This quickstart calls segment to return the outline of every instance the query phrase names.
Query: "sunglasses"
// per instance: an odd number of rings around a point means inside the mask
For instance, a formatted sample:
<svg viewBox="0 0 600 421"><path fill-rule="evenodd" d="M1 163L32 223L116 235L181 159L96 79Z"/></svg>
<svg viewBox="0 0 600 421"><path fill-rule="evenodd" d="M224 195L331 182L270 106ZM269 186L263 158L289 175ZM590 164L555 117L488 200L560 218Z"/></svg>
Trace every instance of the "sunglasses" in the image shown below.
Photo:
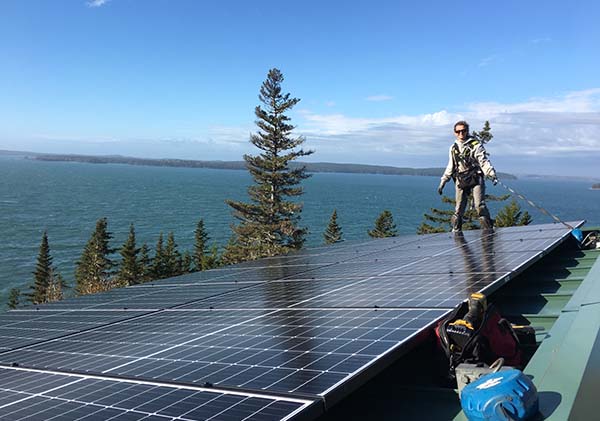
<svg viewBox="0 0 600 421"><path fill-rule="evenodd" d="M455 130L454 132L457 134L463 133L465 134L469 131L466 129L463 129L459 130Z"/></svg>

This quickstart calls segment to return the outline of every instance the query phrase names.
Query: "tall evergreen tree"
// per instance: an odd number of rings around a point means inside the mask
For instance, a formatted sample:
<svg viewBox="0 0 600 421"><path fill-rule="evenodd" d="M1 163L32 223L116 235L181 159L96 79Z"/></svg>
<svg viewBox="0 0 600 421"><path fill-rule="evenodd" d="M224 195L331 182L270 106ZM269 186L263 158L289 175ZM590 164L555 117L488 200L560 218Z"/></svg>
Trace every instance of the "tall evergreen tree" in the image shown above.
<svg viewBox="0 0 600 421"><path fill-rule="evenodd" d="M142 272L140 263L138 259L138 256L140 249L136 247L136 238L134 225L132 223L130 226L128 238L122 246L119 251L122 259L118 275L118 282L121 286L125 286L139 284L142 280Z"/></svg>
<svg viewBox="0 0 600 421"><path fill-rule="evenodd" d="M259 131L250 137L251 143L262 151L258 156L244 155L247 167L255 183L247 189L251 203L238 202L230 200L226 201L233 209L233 215L241 222L236 226L232 226L234 240L226 247L225 258L229 262L276 255L302 247L307 230L298 226L302 207L300 203L285 199L302 196L303 190L299 185L302 180L308 177L304 166L290 167L291 162L313 152L297 149L304 141L304 137L292 137L293 125L289 124L290 118L285 114L301 100L297 98L291 98L289 93L283 94L281 86L284 79L283 74L276 68L270 70L260 89L259 100L263 103L255 108L256 121Z"/></svg>
<svg viewBox="0 0 600 421"><path fill-rule="evenodd" d="M15 309L19 306L20 302L20 298L21 292L18 288L12 288L9 292L8 300L7 305L9 309Z"/></svg>
<svg viewBox="0 0 600 421"><path fill-rule="evenodd" d="M143 243L140 249L139 256L139 261L138 259L139 265L141 282L146 282L152 279L152 260L149 255L150 250L147 244Z"/></svg>
<svg viewBox="0 0 600 421"><path fill-rule="evenodd" d="M323 235L326 244L332 244L337 243L342 241L342 234L343 236L342 230L337 221L337 211L338 210L334 209L327 227Z"/></svg>
<svg viewBox="0 0 600 421"><path fill-rule="evenodd" d="M208 253L208 242L210 238L206 232L203 219L200 219L197 224L196 230L194 231L195 235L195 241L194 246L193 257L194 269L197 271L206 270L206 257Z"/></svg>
<svg viewBox="0 0 600 421"><path fill-rule="evenodd" d="M160 232L157 242L155 250L155 255L152 260L151 275L152 279L160 279L165 277L166 272L166 268L163 233Z"/></svg>
<svg viewBox="0 0 600 421"><path fill-rule="evenodd" d="M49 246L47 231L44 231L42 237L37 259L36 268L33 273L34 277L34 284L30 287L31 291L28 295L29 301L34 304L40 304L47 301L47 292L49 284L52 282L53 273L52 264L52 259Z"/></svg>
<svg viewBox="0 0 600 421"><path fill-rule="evenodd" d="M170 277L179 275L182 273L181 266L181 255L178 250L178 246L175 241L174 234L171 230L168 235L166 244L164 250L164 266L165 270L164 277Z"/></svg>
<svg viewBox="0 0 600 421"><path fill-rule="evenodd" d="M526 211L522 212L520 205L513 199L510 204L507 205L499 211L496 217L495 222L496 227L503 227L518 226L529 225L532 221L530 214Z"/></svg>
<svg viewBox="0 0 600 421"><path fill-rule="evenodd" d="M384 210L378 217L375 222L375 226L373 230L368 231L369 236L375 238L379 238L392 237L397 236L396 226L393 221L392 213L388 210Z"/></svg>
<svg viewBox="0 0 600 421"><path fill-rule="evenodd" d="M189 251L186 250L183 254L181 258L180 265L182 275L183 274L192 272L193 261L192 256L189 252Z"/></svg>
<svg viewBox="0 0 600 421"><path fill-rule="evenodd" d="M95 230L92 234L85 247L80 259L77 263L75 274L76 292L80 295L88 294L108 290L113 287L112 280L112 269L114 264L110 257L114 250L108 244L113 235L107 231L107 225L108 223L106 218L102 218L97 221Z"/></svg>

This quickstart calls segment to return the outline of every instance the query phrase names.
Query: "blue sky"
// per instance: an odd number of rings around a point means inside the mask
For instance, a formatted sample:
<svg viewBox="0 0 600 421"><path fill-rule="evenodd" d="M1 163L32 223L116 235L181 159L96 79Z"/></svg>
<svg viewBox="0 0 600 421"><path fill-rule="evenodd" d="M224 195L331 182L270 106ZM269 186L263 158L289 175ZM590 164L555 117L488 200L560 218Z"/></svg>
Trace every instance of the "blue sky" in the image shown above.
<svg viewBox="0 0 600 421"><path fill-rule="evenodd" d="M532 1L473 2L327 1L282 2L142 0L77 0L49 1L7 0L0 3L0 149L63 153L118 154L142 157L239 160L244 153L255 153L247 139L252 131L258 90L270 67L278 67L285 75L284 89L302 100L291 114L298 133L306 136L306 146L316 150L309 160L421 167L445 166L453 122L465 117L475 129L490 119L495 138L488 146L494 164L502 172L600 176L600 50L599 2Z"/></svg>

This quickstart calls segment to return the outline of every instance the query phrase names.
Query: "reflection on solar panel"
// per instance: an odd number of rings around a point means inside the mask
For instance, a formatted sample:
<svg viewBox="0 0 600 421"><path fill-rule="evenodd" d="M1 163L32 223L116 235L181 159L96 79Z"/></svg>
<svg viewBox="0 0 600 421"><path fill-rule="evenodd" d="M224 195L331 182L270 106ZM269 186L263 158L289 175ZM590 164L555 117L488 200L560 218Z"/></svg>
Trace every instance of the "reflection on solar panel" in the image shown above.
<svg viewBox="0 0 600 421"><path fill-rule="evenodd" d="M569 231L557 224L499 229L492 234L475 231L459 236L444 234L400 237L310 249L287 256L271 258L107 292L0 314L0 418L46 420L56 416L62 419L264 419L315 418L327 405L331 405L416 344L424 332L474 291L491 292L568 237Z"/></svg>

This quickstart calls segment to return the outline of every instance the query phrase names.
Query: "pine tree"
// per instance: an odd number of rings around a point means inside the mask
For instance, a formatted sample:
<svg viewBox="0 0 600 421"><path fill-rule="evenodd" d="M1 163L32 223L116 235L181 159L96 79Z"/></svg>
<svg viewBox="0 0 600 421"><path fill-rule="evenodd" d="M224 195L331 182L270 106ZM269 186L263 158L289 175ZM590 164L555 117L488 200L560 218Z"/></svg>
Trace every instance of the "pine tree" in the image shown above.
<svg viewBox="0 0 600 421"><path fill-rule="evenodd" d="M533 221L530 215L527 211L523 212L519 204L513 199L511 203L502 208L498 213L495 220L495 225L498 227L502 227L519 226L528 225Z"/></svg>
<svg viewBox="0 0 600 421"><path fill-rule="evenodd" d="M396 226L393 221L393 216L389 210L384 210L378 217L375 222L375 226L373 230L368 231L369 236L375 238L379 238L392 237L397 236Z"/></svg>
<svg viewBox="0 0 600 421"><path fill-rule="evenodd" d="M64 291L67 287L66 283L63 278L59 273L54 273L54 269L53 272L52 277L47 289L46 300L48 302L53 302L62 300L64 297Z"/></svg>
<svg viewBox="0 0 600 421"><path fill-rule="evenodd" d="M155 250L155 255L152 260L151 273L151 277L154 279L160 279L165 277L166 270L163 233L161 232L159 236Z"/></svg>
<svg viewBox="0 0 600 421"><path fill-rule="evenodd" d="M337 211L338 210L334 209L327 227L324 233L324 239L326 244L332 244L343 241L342 237L343 233L341 228L337 222Z"/></svg>
<svg viewBox="0 0 600 421"><path fill-rule="evenodd" d="M298 226L302 207L301 203L286 200L286 198L300 197L303 192L300 182L309 176L303 166L291 168L290 163L301 157L309 155L313 152L297 149L304 141L303 137L292 137L293 125L289 124L290 118L284 114L293 108L300 100L296 98L291 98L289 93L283 94L281 86L284 78L281 72L275 68L270 70L260 89L259 99L263 105L255 108L256 121L259 131L250 137L251 143L262 151L258 156L244 155L247 167L254 180L255 184L247 188L251 203L226 200L233 210L233 215L241 222L236 226L232 226L233 240L226 249L225 259L231 262L281 254L302 247L307 230Z"/></svg>
<svg viewBox="0 0 600 421"><path fill-rule="evenodd" d="M136 247L136 238L134 226L132 223L129 230L129 234L127 239L119 251L122 259L118 275L118 283L122 286L134 285L142 282L142 272L140 263L138 260L138 256L140 249Z"/></svg>
<svg viewBox="0 0 600 421"><path fill-rule="evenodd" d="M81 295L110 290L113 286L112 274L111 270L114 265L113 261L108 257L115 251L109 246L109 242L112 236L107 230L107 218L102 218L97 221L95 230L92 234L90 239L86 245L80 259L77 263L75 274L76 292Z"/></svg>
<svg viewBox="0 0 600 421"><path fill-rule="evenodd" d="M245 249L244 249L238 245L236 237L234 233L229 239L225 247L223 254L221 258L223 264L228 265L237 263L248 259L248 257Z"/></svg>
<svg viewBox="0 0 600 421"><path fill-rule="evenodd" d="M138 259L140 274L140 282L146 282L152 279L152 260L149 255L150 250L147 244L143 243L140 249L139 256L139 261Z"/></svg>
<svg viewBox="0 0 600 421"><path fill-rule="evenodd" d="M478 132L474 131L472 132L472 136L477 139L483 144L487 143L492 140L493 136L492 132L491 134L491 129L489 121L485 121L484 126L482 130Z"/></svg>
<svg viewBox="0 0 600 421"><path fill-rule="evenodd" d="M177 244L175 243L174 234L171 230L168 235L166 245L164 249L164 265L165 271L164 276L167 277L177 276L182 273L181 266L181 254L179 253Z"/></svg>
<svg viewBox="0 0 600 421"><path fill-rule="evenodd" d="M219 255L219 249L217 245L213 244L210 249L208 253L208 254L205 255L205 266L204 264L205 269L203 270L213 269L218 267L222 265L221 258Z"/></svg>
<svg viewBox="0 0 600 421"><path fill-rule="evenodd" d="M208 253L207 246L208 248L208 242L210 238L206 232L203 219L200 219L197 224L196 230L194 231L195 235L195 240L193 256L194 269L197 271L205 270L207 269L205 260Z"/></svg>
<svg viewBox="0 0 600 421"><path fill-rule="evenodd" d="M53 273L52 264L52 259L49 246L47 231L44 231L42 237L36 264L36 268L33 273L34 277L34 284L30 287L32 291L28 295L28 300L33 304L40 304L47 301L47 292L49 284L52 282Z"/></svg>
<svg viewBox="0 0 600 421"><path fill-rule="evenodd" d="M192 272L193 260L192 255L188 252L190 251L185 251L182 256L180 260L180 266L182 275L183 274Z"/></svg>
<svg viewBox="0 0 600 421"><path fill-rule="evenodd" d="M423 216L425 220L417 229L417 234L425 234L451 231L451 218L454 213L454 205L455 201L446 196L441 196L442 203L452 205L452 209L443 209L431 208L429 214L426 212Z"/></svg>
<svg viewBox="0 0 600 421"><path fill-rule="evenodd" d="M8 300L7 305L9 309L15 309L19 306L20 302L20 297L21 291L17 288L12 288L9 292Z"/></svg>

